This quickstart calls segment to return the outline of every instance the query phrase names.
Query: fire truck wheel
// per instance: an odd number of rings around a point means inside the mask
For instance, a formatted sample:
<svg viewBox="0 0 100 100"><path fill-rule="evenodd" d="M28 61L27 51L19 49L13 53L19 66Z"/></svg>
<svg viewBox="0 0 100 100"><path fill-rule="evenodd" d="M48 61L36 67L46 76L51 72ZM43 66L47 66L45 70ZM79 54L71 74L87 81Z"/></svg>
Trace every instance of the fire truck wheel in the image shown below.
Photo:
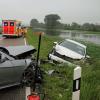
<svg viewBox="0 0 100 100"><path fill-rule="evenodd" d="M32 68L29 68L25 70L23 74L22 79L21 81L22 85L28 86L32 86L34 83L34 81L35 77L34 79L35 75L34 72Z"/></svg>

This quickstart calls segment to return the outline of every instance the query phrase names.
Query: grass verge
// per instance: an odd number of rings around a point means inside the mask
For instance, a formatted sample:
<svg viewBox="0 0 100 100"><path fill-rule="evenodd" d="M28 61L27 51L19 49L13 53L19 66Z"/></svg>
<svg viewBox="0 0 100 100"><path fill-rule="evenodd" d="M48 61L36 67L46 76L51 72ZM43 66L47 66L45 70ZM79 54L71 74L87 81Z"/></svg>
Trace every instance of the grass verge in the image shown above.
<svg viewBox="0 0 100 100"><path fill-rule="evenodd" d="M82 73L81 90L81 96L80 100L100 100L100 46L91 43L80 41L83 43L86 45L87 45L87 52L88 54L91 58L84 63L80 63L80 64L82 68ZM43 86L43 90L46 91L47 95L47 98L49 98L49 100L72 100L72 84L73 71L74 67L71 67L67 65L60 66L51 64L43 64L41 65L43 70L47 71L51 69L54 69L57 73L50 75L44 74L44 82L42 86ZM40 58L43 59L47 59L47 56L50 51L51 50L53 46L53 42L55 41L59 41L62 39L56 36L48 36L44 35L43 37L42 35L42 41L41 45ZM38 36L32 33L32 30L28 30L27 39L29 44L30 44L36 47L37 49L38 43Z"/></svg>

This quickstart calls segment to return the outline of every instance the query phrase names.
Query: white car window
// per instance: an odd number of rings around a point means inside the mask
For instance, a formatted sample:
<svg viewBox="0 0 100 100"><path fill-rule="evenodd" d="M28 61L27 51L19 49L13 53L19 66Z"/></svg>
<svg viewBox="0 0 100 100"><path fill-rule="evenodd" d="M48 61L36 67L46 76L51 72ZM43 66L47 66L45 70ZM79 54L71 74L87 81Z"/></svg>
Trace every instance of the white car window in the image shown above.
<svg viewBox="0 0 100 100"><path fill-rule="evenodd" d="M59 45L69 49L84 56L85 54L85 48L80 46L80 45L73 43L69 41L65 40L66 41L61 42Z"/></svg>

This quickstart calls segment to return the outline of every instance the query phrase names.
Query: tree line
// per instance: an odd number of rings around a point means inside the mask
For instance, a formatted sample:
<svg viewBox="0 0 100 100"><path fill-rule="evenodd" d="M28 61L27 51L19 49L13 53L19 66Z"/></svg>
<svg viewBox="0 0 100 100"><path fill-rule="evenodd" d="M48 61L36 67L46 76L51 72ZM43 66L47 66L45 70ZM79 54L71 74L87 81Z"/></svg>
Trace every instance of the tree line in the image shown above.
<svg viewBox="0 0 100 100"><path fill-rule="evenodd" d="M82 24L82 25L75 22L73 22L70 24L62 23L60 22L61 18L58 14L48 14L50 15L46 15L44 19L44 23L40 23L37 19L31 19L30 23L30 27L35 28L43 28L47 30L54 30L58 29L71 30L76 30L91 31L100 31L100 25L91 23L86 23Z"/></svg>

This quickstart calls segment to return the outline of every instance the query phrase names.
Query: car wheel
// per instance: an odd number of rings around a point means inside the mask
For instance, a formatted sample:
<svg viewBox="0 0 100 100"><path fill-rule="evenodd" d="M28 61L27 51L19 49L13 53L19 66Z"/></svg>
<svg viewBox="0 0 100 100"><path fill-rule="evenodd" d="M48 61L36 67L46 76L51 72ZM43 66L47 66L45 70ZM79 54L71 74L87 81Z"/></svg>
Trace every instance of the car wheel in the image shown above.
<svg viewBox="0 0 100 100"><path fill-rule="evenodd" d="M21 82L23 84L21 85L30 86L34 85L35 75L35 73L32 68L29 68L25 70L23 74Z"/></svg>

